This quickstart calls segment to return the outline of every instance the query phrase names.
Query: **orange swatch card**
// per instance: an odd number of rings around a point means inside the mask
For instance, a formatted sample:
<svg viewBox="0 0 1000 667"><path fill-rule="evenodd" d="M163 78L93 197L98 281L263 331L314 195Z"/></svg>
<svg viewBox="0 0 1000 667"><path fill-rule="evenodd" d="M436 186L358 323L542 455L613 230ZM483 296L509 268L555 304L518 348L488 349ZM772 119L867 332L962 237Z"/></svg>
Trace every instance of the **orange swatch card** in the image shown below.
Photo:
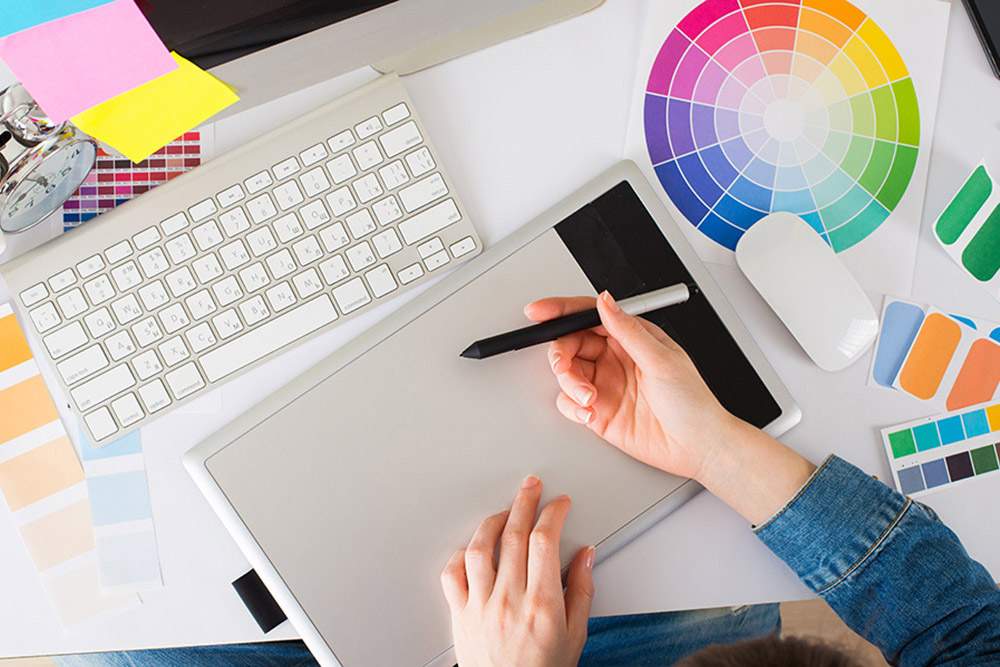
<svg viewBox="0 0 1000 667"><path fill-rule="evenodd" d="M931 313L925 320L915 339L898 377L899 388L923 400L929 400L936 395L948 368L962 339L961 325L941 313Z"/></svg>

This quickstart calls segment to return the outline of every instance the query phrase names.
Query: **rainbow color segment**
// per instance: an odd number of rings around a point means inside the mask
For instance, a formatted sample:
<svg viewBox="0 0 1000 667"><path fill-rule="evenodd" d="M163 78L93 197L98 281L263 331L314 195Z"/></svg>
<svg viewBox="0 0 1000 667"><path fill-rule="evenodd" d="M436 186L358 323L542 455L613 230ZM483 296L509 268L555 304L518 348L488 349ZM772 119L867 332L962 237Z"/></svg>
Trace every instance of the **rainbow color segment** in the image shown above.
<svg viewBox="0 0 1000 667"><path fill-rule="evenodd" d="M801 215L837 252L850 248L877 229L900 202L915 170L920 136L919 106L913 82L899 52L877 24L847 0L706 0L693 9L665 40L653 64L646 89L644 119L647 148L658 179L676 206L704 235L733 250L745 230L770 212L786 211Z"/></svg>

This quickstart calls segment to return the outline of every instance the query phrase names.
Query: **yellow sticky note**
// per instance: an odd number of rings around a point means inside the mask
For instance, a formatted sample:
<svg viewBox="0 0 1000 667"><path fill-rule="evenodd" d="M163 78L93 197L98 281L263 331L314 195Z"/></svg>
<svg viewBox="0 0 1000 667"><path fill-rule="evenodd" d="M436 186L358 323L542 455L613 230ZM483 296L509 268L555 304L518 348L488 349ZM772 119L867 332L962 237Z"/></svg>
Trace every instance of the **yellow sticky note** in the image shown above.
<svg viewBox="0 0 1000 667"><path fill-rule="evenodd" d="M178 65L178 69L131 90L73 117L72 122L84 132L111 146L135 162L140 162L159 149L240 99L230 87L176 53L170 53Z"/></svg>

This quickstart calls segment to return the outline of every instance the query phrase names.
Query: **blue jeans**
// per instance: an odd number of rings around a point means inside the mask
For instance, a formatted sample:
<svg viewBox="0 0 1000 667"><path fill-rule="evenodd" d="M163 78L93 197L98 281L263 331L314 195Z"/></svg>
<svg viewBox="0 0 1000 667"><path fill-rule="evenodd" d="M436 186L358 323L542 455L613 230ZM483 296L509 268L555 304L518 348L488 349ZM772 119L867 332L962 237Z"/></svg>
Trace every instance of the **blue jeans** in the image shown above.
<svg viewBox="0 0 1000 667"><path fill-rule="evenodd" d="M778 603L752 606L592 618L589 622L587 643L580 661L581 667L669 665L712 644L732 643L780 632L780 619ZM58 656L52 658L61 667L303 667L317 664L301 641L282 641L261 643Z"/></svg>

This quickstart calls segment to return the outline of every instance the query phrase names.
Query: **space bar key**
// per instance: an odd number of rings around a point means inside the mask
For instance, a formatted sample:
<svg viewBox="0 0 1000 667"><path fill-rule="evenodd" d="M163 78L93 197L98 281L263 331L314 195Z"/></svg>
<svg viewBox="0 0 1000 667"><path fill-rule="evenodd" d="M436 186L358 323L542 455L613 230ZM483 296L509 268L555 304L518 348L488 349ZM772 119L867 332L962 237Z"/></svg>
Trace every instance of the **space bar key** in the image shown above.
<svg viewBox="0 0 1000 667"><path fill-rule="evenodd" d="M284 346L319 329L337 319L337 314L329 295L324 295L296 308L234 340L201 356L200 361L208 382L214 382L261 359Z"/></svg>

